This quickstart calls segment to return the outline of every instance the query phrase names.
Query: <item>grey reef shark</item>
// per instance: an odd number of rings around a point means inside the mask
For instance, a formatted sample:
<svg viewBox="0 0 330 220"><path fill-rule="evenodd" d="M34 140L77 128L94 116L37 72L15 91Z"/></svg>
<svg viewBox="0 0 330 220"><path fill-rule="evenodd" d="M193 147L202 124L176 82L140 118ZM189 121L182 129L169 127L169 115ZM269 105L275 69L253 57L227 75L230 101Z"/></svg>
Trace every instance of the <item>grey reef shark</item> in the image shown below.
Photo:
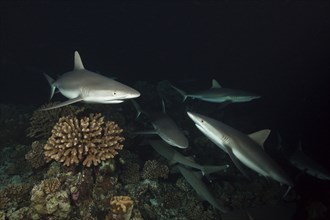
<svg viewBox="0 0 330 220"><path fill-rule="evenodd" d="M290 163L298 169L308 174L309 175L322 180L330 180L330 175L329 171L320 164L304 153L302 149L301 142L299 142L299 145L297 150L291 155L289 159Z"/></svg>
<svg viewBox="0 0 330 220"><path fill-rule="evenodd" d="M224 213L228 211L227 209L223 207L220 203L212 194L202 180L202 176L205 175L226 170L230 165L210 166L204 166L200 165L189 158L184 156L162 140L148 140L147 142L162 156L169 160L171 164L176 164L176 166L187 181L202 199L207 201L215 208L219 210ZM197 169L199 171L192 170L191 168Z"/></svg>
<svg viewBox="0 0 330 220"><path fill-rule="evenodd" d="M182 90L177 88L172 85L172 89L173 88L180 93L183 97L183 101L184 101L188 98L197 99L209 102L216 103L232 103L247 102L255 99L260 98L260 96L252 93L240 90L232 89L228 88L224 88L214 79L213 78L211 88L207 89L208 90L203 91L188 93Z"/></svg>
<svg viewBox="0 0 330 220"><path fill-rule="evenodd" d="M188 116L192 119L198 129L214 143L228 154L235 165L246 177L250 179L247 173L243 164L256 172L260 175L271 178L281 183L289 186L288 192L293 187L293 183L290 177L282 169L263 149L263 145L268 136L269 136L270 130L266 129L247 135L219 121L203 115L191 112L187 112Z"/></svg>
<svg viewBox="0 0 330 220"><path fill-rule="evenodd" d="M207 175L213 173L222 171L228 168L229 166L230 165L212 166L206 165L208 166L201 165L197 163L190 158L185 156L179 152L177 151L171 146L165 142L161 140L148 140L147 142L149 143L156 152L167 159L170 163L171 164L180 164L188 167L197 169L201 171L203 175Z"/></svg>
<svg viewBox="0 0 330 220"><path fill-rule="evenodd" d="M159 135L159 137L170 145L175 147L182 148L188 148L189 144L188 140L181 129L179 128L172 118L169 117L166 113L164 101L162 99L162 112L150 113L148 113L142 110L140 106L135 100L131 100L138 113L137 115L137 119L142 112L148 116L149 116L152 125L154 129L152 130L147 131L143 131L133 132L136 134L155 134Z"/></svg>
<svg viewBox="0 0 330 220"><path fill-rule="evenodd" d="M79 54L76 50L74 56L74 69L71 71L65 73L56 80L52 79L51 77L46 74L44 74L46 78L51 86L51 92L50 99L52 98L54 93L56 89L63 95L69 99L61 103L48 108L44 108L40 110L48 110L57 108L72 104L78 102L82 101L88 103L99 103L106 104L121 103L126 99L130 99L139 97L140 93L134 89L128 86L100 74L85 69Z"/></svg>
<svg viewBox="0 0 330 220"><path fill-rule="evenodd" d="M207 201L215 208L219 210L224 213L228 213L228 209L223 206L213 195L208 189L207 187L202 180L202 176L200 172L198 171L194 171L188 168L181 165L177 165L182 175L197 193L200 197L201 198Z"/></svg>
<svg viewBox="0 0 330 220"><path fill-rule="evenodd" d="M289 156L287 156L287 154L283 152L284 150L282 137L278 134L278 143L279 141L278 150L279 150L283 153L288 161L295 167L299 170L313 177L323 180L330 180L330 173L328 170L315 160L303 152L302 145L301 141L298 142L298 146L296 150ZM298 177L300 176L299 174Z"/></svg>

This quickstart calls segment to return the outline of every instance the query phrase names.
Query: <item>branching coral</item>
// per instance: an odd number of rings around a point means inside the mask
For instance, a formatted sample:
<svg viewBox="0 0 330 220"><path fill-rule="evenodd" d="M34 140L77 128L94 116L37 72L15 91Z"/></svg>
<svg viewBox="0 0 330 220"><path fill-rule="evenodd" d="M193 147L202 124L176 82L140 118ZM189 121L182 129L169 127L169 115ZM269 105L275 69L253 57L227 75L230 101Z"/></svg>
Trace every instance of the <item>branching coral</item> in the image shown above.
<svg viewBox="0 0 330 220"><path fill-rule="evenodd" d="M53 105L58 104L58 102L54 102L41 106L39 110L34 111L31 118L30 119L30 125L31 125L27 130L27 136L33 138L47 138L51 135L51 131L56 122L61 117L72 115L76 115L85 110L84 108L71 105L66 106L59 108L46 111L40 111L40 109L53 106Z"/></svg>
<svg viewBox="0 0 330 220"><path fill-rule="evenodd" d="M46 160L49 161L53 159L63 163L67 166L78 164L82 162L84 166L90 167L92 165L97 166L103 161L113 157L118 154L117 150L121 150L123 147L122 143L124 138L120 136L123 130L113 121L105 121L101 114L90 114L88 117L84 117L80 120L74 116L61 117L52 130L52 135L48 140L44 148Z"/></svg>
<svg viewBox="0 0 330 220"><path fill-rule="evenodd" d="M114 196L110 201L110 212L106 219L115 219L126 220L130 219L132 212L134 204L134 201L128 196Z"/></svg>
<svg viewBox="0 0 330 220"><path fill-rule="evenodd" d="M33 168L38 168L44 165L46 161L45 162L44 156L43 147L44 149L45 141L34 141L32 144L32 149L25 155L25 159L28 160Z"/></svg>
<svg viewBox="0 0 330 220"><path fill-rule="evenodd" d="M142 172L142 178L145 179L156 179L161 178L168 179L169 169L166 165L162 164L155 160L148 160L144 165Z"/></svg>

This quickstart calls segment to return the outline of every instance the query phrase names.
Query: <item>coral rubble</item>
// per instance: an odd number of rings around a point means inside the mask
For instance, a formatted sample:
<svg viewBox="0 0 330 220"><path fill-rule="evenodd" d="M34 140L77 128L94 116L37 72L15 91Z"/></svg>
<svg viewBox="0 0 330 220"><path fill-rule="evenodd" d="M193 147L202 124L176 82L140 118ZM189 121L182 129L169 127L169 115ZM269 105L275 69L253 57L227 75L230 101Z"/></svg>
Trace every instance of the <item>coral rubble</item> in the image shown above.
<svg viewBox="0 0 330 220"><path fill-rule="evenodd" d="M84 117L80 120L74 116L61 117L52 130L52 135L48 140L44 148L45 152L46 161L55 160L63 163L67 166L81 163L85 166L89 167L92 165L97 166L103 161L114 157L123 147L122 143L124 138L120 136L123 130L113 121L105 121L101 114L91 114L87 117Z"/></svg>

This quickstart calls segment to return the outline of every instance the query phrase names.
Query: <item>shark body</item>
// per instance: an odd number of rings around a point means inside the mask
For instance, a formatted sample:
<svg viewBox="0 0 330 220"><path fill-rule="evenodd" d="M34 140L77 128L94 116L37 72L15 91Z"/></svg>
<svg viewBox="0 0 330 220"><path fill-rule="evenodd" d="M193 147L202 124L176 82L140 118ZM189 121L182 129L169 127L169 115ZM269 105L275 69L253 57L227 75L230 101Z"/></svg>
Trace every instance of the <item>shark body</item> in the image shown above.
<svg viewBox="0 0 330 220"><path fill-rule="evenodd" d="M216 166L203 166L197 163L183 155L174 149L169 145L163 141L159 140L148 140L148 142L160 155L164 157L172 163L176 163L200 170L201 171L203 175L207 175L211 173L222 171L228 168L229 166L230 165Z"/></svg>
<svg viewBox="0 0 330 220"><path fill-rule="evenodd" d="M311 176L324 180L330 180L330 175L329 171L324 168L324 167L314 160L305 154L302 149L301 144L299 144L298 148L289 158L290 163L297 168Z"/></svg>
<svg viewBox="0 0 330 220"><path fill-rule="evenodd" d="M46 74L45 76L51 86L51 99L56 89L63 95L69 99L69 100L54 106L47 108L41 110L48 110L57 108L74 103L82 101L89 103L98 103L107 104L120 103L127 99L135 98L140 96L139 92L132 88L114 80L105 76L90 71L85 69L80 57L79 53L75 50L74 59L74 68L72 71L65 73L60 77L56 80L53 79Z"/></svg>
<svg viewBox="0 0 330 220"><path fill-rule="evenodd" d="M219 210L224 213L228 212L228 210L220 204L220 203L212 194L204 183L201 178L200 172L196 172L189 169L181 165L177 165L181 173L187 181L197 193L200 197L207 201L215 208Z"/></svg>
<svg viewBox="0 0 330 220"><path fill-rule="evenodd" d="M271 130L262 130L249 135L246 135L235 129L221 122L199 114L191 112L187 112L188 116L193 120L197 128L213 142L228 154L234 163L240 170L244 174L248 177L242 164L243 164L263 176L271 178L283 184L287 184L290 188L294 185L290 178L272 158L264 151L263 146L264 141L266 140Z"/></svg>
<svg viewBox="0 0 330 220"><path fill-rule="evenodd" d="M250 101L254 99L260 98L261 97L257 95L252 93L240 90L233 89L227 88L223 88L214 78L212 81L212 86L208 90L197 92L191 93L187 93L173 86L172 87L177 91L184 97L184 102L189 96L189 98L198 99L209 102L218 103L231 103L246 102Z"/></svg>
<svg viewBox="0 0 330 220"><path fill-rule="evenodd" d="M139 107L138 103L133 100L132 99L133 104L135 107L138 113L137 117L143 112L149 116L151 120L151 123L154 129L154 130L149 131L135 132L137 134L155 134L159 135L162 139L170 145L175 147L182 148L188 148L189 144L188 140L182 131L173 120L172 118L171 118L166 114L164 102L162 102L163 110L162 112L148 114L141 110L140 105Z"/></svg>

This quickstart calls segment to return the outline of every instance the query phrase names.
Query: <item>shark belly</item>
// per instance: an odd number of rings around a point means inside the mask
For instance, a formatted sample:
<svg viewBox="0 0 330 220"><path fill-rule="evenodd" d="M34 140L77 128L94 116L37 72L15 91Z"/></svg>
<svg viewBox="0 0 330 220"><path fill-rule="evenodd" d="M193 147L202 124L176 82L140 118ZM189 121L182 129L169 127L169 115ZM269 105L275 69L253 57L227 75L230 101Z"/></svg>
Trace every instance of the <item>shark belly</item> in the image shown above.
<svg viewBox="0 0 330 220"><path fill-rule="evenodd" d="M265 176L269 176L269 173L268 173L260 167L261 163L252 159L252 158L247 157L247 155L242 153L242 152L235 149L233 149L233 153L243 164L261 175Z"/></svg>
<svg viewBox="0 0 330 220"><path fill-rule="evenodd" d="M70 99L76 98L81 95L79 91L79 90L74 89L70 89L58 88L61 94L66 97Z"/></svg>

